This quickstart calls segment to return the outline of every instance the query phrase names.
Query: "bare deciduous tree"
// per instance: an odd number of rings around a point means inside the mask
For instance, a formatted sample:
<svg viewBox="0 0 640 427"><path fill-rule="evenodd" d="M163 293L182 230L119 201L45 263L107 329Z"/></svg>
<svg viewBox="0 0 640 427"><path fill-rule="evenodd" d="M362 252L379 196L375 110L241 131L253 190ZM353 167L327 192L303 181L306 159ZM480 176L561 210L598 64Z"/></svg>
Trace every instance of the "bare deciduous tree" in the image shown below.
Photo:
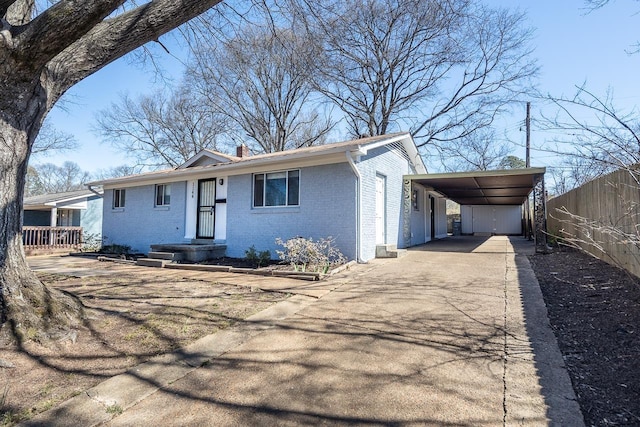
<svg viewBox="0 0 640 427"><path fill-rule="evenodd" d="M620 168L625 168L640 163L640 127L639 112L634 110L627 112L620 111L614 104L611 90L602 98L587 90L585 84L577 87L575 95L571 97L554 97L550 95L545 98L558 108L554 116L543 115L537 124L539 129L556 134L545 150L555 154L562 158L561 168L556 174L559 182L563 182L563 190L569 190L599 176Z"/></svg>
<svg viewBox="0 0 640 427"><path fill-rule="evenodd" d="M410 129L419 145L441 144L471 135L475 131L491 124L495 116L510 102L529 89L530 79L536 75L537 67L530 55L530 32L524 25L524 15L487 7L465 0L379 0L324 2L322 7L303 0L298 3L298 20L317 34L325 55L325 59L316 61L316 75L321 77L316 87L340 108L352 135L377 135L400 129Z"/></svg>
<svg viewBox="0 0 640 427"><path fill-rule="evenodd" d="M62 152L72 150L78 147L78 142L72 134L58 130L49 122L45 121L42 126L37 138L35 140L31 154L34 155L56 152Z"/></svg>
<svg viewBox="0 0 640 427"><path fill-rule="evenodd" d="M548 169L551 184L549 190L551 194L556 195L565 193L607 173L612 170L608 165L592 160L586 159L566 153L560 155L562 159L559 165L546 168Z"/></svg>
<svg viewBox="0 0 640 427"><path fill-rule="evenodd" d="M90 180L91 176L88 172L84 171L75 162L67 161L60 166L51 163L47 163L30 166L27 178L25 194L27 197L49 193L56 193L77 190L85 188L83 184Z"/></svg>
<svg viewBox="0 0 640 427"><path fill-rule="evenodd" d="M558 108L554 116L544 116L540 126L543 130L559 134L553 141L554 145L545 149L563 158L562 166L552 169L551 175L556 184L556 193L561 195L549 201L549 222L551 232L559 242L587 252L637 275L640 256L639 200L640 188L640 175L637 170L640 160L640 112L635 107L625 112L615 106L612 89L608 90L603 97L588 90L584 82L572 97L557 97L549 95L545 98ZM585 0L585 4L593 11L607 5L611 0ZM570 194L561 194L573 190ZM583 185L592 180L589 185Z"/></svg>
<svg viewBox="0 0 640 427"><path fill-rule="evenodd" d="M25 260L21 236L21 213L27 167L34 144L46 115L63 94L76 83L129 52L153 40L217 4L220 0L153 0L139 4L122 0L60 0L56 2L36 2L32 0L0 0L0 168L2 175L0 183L0 323L3 333L11 333L18 338L27 328L39 332L39 336L44 339L58 331L68 329L80 311L77 303L71 298L44 286L29 268ZM42 7L36 11L36 3Z"/></svg>
<svg viewBox="0 0 640 427"><path fill-rule="evenodd" d="M175 167L181 164L203 149L220 150L219 138L226 130L226 116L210 108L205 100L198 96L191 85L186 84L177 90L167 91L158 91L150 95L143 95L135 100L126 95L122 96L119 103L113 103L110 108L101 112L96 119L96 128L105 142L136 159L138 165L154 168L165 166Z"/></svg>
<svg viewBox="0 0 640 427"><path fill-rule="evenodd" d="M586 8L589 12L593 12L604 7L610 3L611 3L611 0L584 0ZM629 53L633 53L635 54L640 52L640 41L636 41ZM632 11L633 15L638 15L638 10ZM631 0L636 2L637 4L640 0Z"/></svg>
<svg viewBox="0 0 640 427"><path fill-rule="evenodd" d="M240 34L213 44L206 48L201 46L195 53L195 60L191 68L191 74L201 83L203 96L207 96L212 109L226 113L233 125L229 139L244 143L249 137L248 145L256 152L271 152L323 143L333 126L331 119L321 116L314 106L312 86L310 80L314 62L319 55L309 38L288 29L278 27L266 17L262 26L246 24L241 27Z"/></svg>
<svg viewBox="0 0 640 427"><path fill-rule="evenodd" d="M142 172L142 168L138 166L120 165L121 166L111 167L112 168L98 170L94 175L93 179L98 180L104 180L112 178L128 176Z"/></svg>
<svg viewBox="0 0 640 427"><path fill-rule="evenodd" d="M439 153L442 163L447 171L462 171L487 170L496 168L505 157L509 154L510 150L507 144L497 142L494 132L490 129L483 129L464 138L452 141L439 149Z"/></svg>

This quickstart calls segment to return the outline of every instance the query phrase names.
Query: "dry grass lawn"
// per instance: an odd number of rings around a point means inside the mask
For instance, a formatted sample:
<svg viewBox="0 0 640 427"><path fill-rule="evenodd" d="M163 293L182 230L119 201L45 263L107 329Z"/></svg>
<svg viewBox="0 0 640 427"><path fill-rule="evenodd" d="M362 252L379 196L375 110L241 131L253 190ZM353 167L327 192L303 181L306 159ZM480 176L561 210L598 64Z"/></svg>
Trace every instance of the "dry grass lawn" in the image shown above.
<svg viewBox="0 0 640 427"><path fill-rule="evenodd" d="M9 426L48 409L114 375L119 374L153 356L169 352L233 324L286 298L286 294L262 291L249 287L219 283L207 278L206 274L129 267L101 262L100 269L113 271L107 275L78 278L73 276L43 273L39 275L45 283L78 296L86 307L86 317L83 327L63 341L46 346L30 341L20 346L0 341L0 426Z"/></svg>

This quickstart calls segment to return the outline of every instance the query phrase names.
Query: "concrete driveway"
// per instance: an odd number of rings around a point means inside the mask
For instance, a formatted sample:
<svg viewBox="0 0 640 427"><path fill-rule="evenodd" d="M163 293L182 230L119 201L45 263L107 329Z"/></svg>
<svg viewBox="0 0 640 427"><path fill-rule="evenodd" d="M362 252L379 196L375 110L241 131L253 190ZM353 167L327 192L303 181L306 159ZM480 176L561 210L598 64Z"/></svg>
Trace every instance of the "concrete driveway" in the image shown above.
<svg viewBox="0 0 640 427"><path fill-rule="evenodd" d="M144 374L139 369L112 379L31 421L29 425L89 425L103 422L111 426L156 425L448 425L465 426L560 425L579 426L584 424L553 335L549 327L540 290L524 253L533 250L532 244L521 238L465 238L448 238L413 249L403 259L377 260L328 280L335 289L318 299L297 295L283 307L255 317L235 331L236 337L219 333L200 343L200 355L211 352L204 362L179 371L184 362L178 357L161 360ZM181 371L169 379L166 373Z"/></svg>

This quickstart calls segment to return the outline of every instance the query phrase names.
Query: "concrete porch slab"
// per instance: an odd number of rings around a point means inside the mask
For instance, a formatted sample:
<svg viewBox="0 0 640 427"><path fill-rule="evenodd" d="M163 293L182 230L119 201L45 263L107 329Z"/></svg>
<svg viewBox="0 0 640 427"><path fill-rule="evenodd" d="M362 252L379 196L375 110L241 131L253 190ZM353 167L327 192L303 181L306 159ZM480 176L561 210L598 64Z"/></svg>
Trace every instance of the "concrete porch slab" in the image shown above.
<svg viewBox="0 0 640 427"><path fill-rule="evenodd" d="M182 254L184 260L191 262L199 262L211 259L224 257L226 252L226 245L216 244L154 244L150 246L152 252L165 252L178 253Z"/></svg>

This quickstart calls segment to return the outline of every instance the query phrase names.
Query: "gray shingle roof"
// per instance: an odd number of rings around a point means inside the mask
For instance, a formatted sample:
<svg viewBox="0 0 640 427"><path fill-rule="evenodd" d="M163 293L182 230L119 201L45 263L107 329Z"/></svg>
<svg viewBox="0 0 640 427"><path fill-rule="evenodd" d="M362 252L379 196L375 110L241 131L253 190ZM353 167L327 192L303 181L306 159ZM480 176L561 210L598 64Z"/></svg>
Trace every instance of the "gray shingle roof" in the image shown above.
<svg viewBox="0 0 640 427"><path fill-rule="evenodd" d="M78 198L78 199L94 195L95 193L87 189L58 193L51 193L35 196L24 198L24 207L33 206L41 206L46 204L53 203L65 200L72 200Z"/></svg>

